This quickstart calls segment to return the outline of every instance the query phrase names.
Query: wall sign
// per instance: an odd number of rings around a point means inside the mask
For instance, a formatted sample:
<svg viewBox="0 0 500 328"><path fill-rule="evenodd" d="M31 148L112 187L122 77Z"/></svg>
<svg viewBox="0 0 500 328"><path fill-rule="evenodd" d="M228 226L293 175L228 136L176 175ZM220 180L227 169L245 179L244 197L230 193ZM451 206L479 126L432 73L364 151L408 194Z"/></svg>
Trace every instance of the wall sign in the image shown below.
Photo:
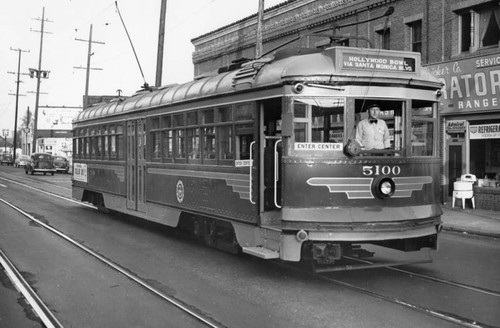
<svg viewBox="0 0 500 328"><path fill-rule="evenodd" d="M474 125L470 126L469 131L470 135L470 139L495 139L500 138L500 124L484 124L482 125Z"/></svg>
<svg viewBox="0 0 500 328"><path fill-rule="evenodd" d="M494 54L492 55L473 58L427 66L431 73L445 84L443 90L443 96L441 101L442 109L441 113L472 112L476 112L488 110L497 110L500 106L500 54Z"/></svg>
<svg viewBox="0 0 500 328"><path fill-rule="evenodd" d="M446 122L446 132L449 133L465 133L467 126L467 121L465 120L451 120Z"/></svg>

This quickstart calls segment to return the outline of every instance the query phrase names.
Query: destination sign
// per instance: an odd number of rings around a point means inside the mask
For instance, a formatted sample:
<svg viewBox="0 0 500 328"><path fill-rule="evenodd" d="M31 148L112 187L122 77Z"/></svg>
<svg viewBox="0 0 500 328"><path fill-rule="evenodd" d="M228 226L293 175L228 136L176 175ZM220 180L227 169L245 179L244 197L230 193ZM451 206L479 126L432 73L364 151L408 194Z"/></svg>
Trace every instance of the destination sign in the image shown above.
<svg viewBox="0 0 500 328"><path fill-rule="evenodd" d="M416 63L415 58L401 57L381 55L376 55L366 54L368 55L343 53L342 62L342 67L345 69L373 70L391 72L415 72Z"/></svg>
<svg viewBox="0 0 500 328"><path fill-rule="evenodd" d="M78 181L86 183L88 182L87 175L87 164L79 163L74 163L73 174L73 179L76 181Z"/></svg>

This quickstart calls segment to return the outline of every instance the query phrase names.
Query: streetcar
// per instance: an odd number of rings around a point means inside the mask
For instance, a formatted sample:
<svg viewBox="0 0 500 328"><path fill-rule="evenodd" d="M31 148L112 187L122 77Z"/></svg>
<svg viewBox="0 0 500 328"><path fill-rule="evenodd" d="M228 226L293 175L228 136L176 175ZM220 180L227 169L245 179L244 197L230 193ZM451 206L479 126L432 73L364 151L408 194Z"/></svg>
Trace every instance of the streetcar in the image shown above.
<svg viewBox="0 0 500 328"><path fill-rule="evenodd" d="M291 262L307 261L322 267L335 267L345 258L371 256L364 245L374 245L403 252L416 252L437 249L438 235L441 228L439 133L438 105L442 84L422 67L419 53L376 49L333 46L325 49L279 49L267 57L235 63L187 83L140 90L135 95L97 104L83 110L73 122L73 140L74 160L72 194L75 199L91 203L101 210L110 210L177 228L193 235L210 246L236 253L241 252L265 259L278 259ZM382 149L367 149L355 139L357 124L367 116L366 109L374 103L381 107L380 116L388 126L390 145Z"/></svg>

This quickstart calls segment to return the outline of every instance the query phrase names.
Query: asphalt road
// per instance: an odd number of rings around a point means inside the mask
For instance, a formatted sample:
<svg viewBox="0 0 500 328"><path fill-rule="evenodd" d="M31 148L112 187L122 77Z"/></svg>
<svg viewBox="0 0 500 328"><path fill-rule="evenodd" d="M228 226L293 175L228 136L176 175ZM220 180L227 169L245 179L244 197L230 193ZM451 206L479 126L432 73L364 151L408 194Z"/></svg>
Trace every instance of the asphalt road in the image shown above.
<svg viewBox="0 0 500 328"><path fill-rule="evenodd" d="M373 293L454 314L492 326L500 326L499 298L414 277L410 275L384 269L332 273L320 277L299 272L288 267L245 256L235 256L209 248L192 240L187 240L170 229L121 216L100 213L93 209L44 194L2 178L13 179L66 196L70 195L70 175L40 176L25 176L22 169L2 167L0 171L0 197L19 206L25 211L65 233L176 299L211 318L223 327L451 327L455 324L380 298L368 295L329 280L333 279L367 289ZM131 327L183 327L199 325L118 274L75 249L65 241L29 222L0 203L0 247L26 276L41 297L64 325L70 327ZM493 291L500 292L500 240L442 233L439 252L434 253L434 263L409 266L412 271Z"/></svg>

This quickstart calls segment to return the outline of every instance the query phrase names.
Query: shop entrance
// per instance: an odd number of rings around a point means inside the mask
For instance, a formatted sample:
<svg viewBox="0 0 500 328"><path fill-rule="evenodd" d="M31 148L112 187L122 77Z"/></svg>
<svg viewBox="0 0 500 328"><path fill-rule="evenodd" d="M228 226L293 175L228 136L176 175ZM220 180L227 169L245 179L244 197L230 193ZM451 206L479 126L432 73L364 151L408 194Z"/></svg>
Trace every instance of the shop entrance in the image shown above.
<svg viewBox="0 0 500 328"><path fill-rule="evenodd" d="M464 172L465 168L465 140L460 139L456 139L448 144L448 188L448 196L452 197L453 191L453 183L459 179Z"/></svg>

